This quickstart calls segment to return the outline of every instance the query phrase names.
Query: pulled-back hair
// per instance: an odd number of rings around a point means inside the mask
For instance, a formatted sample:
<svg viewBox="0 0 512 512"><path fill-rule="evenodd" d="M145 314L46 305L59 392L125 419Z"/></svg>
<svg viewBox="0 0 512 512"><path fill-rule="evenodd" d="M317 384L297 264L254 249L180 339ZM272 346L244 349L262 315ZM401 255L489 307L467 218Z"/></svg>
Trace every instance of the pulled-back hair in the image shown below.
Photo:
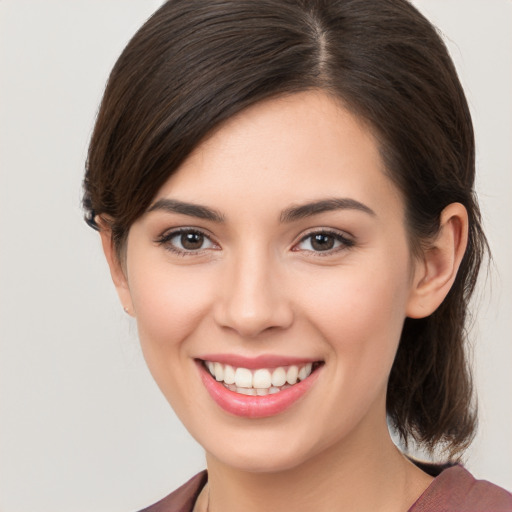
<svg viewBox="0 0 512 512"><path fill-rule="evenodd" d="M468 445L474 434L476 418L466 351L465 324L468 304L486 246L474 191L475 158L473 129L467 102L446 48L433 26L406 0L169 0L152 16L130 41L111 72L91 140L84 183L84 204L87 222L97 229L96 215L108 220L120 256L131 224L144 213L162 185L201 141L228 118L263 99L318 88L338 98L347 109L367 123L376 138L388 175L403 193L411 251L416 252L438 232L441 211L450 203L461 202L469 214L469 243L454 284L442 305L427 319L406 319L388 385L387 410L390 421L405 442L413 440L431 451L442 445L453 457Z"/></svg>

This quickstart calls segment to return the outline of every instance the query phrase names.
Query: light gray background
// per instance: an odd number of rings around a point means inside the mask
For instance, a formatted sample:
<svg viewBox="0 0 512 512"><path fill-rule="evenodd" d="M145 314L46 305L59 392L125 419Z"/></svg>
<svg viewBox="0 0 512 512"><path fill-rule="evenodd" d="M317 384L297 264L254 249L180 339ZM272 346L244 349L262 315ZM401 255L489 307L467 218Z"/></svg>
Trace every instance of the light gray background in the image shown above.
<svg viewBox="0 0 512 512"><path fill-rule="evenodd" d="M202 452L180 425L146 370L137 342L135 327L119 306L100 249L98 236L83 223L80 208L81 182L87 145L96 111L109 70L131 35L161 2L153 0L0 0L0 512L134 511L157 500L204 466ZM512 171L512 3L508 0L424 0L414 2L442 29L465 86L474 117L478 146L479 189L487 232L494 251L495 271L480 293L481 306L472 334L475 341L476 378L481 410L481 429L466 464L476 475L512 489L512 347L510 330L512 310Z"/></svg>

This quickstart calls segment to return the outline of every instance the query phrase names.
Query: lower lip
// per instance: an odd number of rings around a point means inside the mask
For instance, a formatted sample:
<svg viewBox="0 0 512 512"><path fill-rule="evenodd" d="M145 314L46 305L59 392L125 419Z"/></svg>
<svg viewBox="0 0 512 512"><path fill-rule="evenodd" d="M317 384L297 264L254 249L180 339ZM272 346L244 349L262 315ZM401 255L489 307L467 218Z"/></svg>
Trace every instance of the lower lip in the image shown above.
<svg viewBox="0 0 512 512"><path fill-rule="evenodd" d="M277 393L263 396L249 396L240 394L229 390L221 383L214 379L201 362L197 361L201 378L204 385L212 398L223 410L234 415L247 418L262 418L276 415L284 411L300 400L317 380L321 367L317 369L306 379L288 388Z"/></svg>

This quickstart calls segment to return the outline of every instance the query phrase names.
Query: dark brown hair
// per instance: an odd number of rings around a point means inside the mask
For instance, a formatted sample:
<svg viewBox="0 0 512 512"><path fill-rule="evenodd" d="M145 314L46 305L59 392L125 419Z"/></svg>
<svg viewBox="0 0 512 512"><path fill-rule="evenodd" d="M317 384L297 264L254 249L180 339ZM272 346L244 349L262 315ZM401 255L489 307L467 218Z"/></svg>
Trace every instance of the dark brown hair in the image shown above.
<svg viewBox="0 0 512 512"><path fill-rule="evenodd" d="M234 114L263 99L310 89L322 89L340 99L345 106L368 124L377 138L386 169L404 196L412 250L437 233L441 211L450 203L461 202L469 212L469 244L451 292L437 311L425 319L406 319L388 386L387 410L390 421L405 442L412 439L431 451L442 445L452 456L462 451L473 438L476 415L472 400L471 378L465 354L467 308L486 246L474 192L474 137L468 105L449 54L433 26L406 0L169 0L147 21L126 47L110 75L90 145L84 184L84 204L87 222L97 229L96 215L108 219L119 255L131 225L149 206L157 191L205 136Z"/></svg>

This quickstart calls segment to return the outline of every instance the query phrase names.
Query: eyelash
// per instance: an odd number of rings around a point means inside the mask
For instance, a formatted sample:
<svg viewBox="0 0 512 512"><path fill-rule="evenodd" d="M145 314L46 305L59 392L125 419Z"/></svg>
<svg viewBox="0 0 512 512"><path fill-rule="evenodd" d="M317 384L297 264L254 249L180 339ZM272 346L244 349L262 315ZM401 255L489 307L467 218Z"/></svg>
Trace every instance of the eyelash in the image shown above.
<svg viewBox="0 0 512 512"><path fill-rule="evenodd" d="M337 231L326 229L317 229L314 231L310 232L301 238L299 242L293 246L292 251L304 251L322 257L331 255L340 251L349 249L355 245L355 241ZM210 242L213 246L218 246L211 238L211 237L202 231L196 228L179 228L163 234L157 238L155 242L160 245L165 245L165 249L180 256L192 256L201 254L206 250L210 249L213 247L201 248L196 250L192 249L188 250L180 249L170 241L179 236L188 235L199 235ZM318 251L306 249L298 249L297 246L317 235L321 235L334 238L334 242L339 242L339 246L328 249L324 251Z"/></svg>
<svg viewBox="0 0 512 512"><path fill-rule="evenodd" d="M218 244L211 240L211 237L202 231L196 228L180 228L164 233L156 239L156 243L160 245L164 245L167 250L181 256L192 256L202 254L206 250L210 249L210 247L206 248L202 248L195 250L186 250L178 248L170 241L174 238L185 235L199 235L205 238L203 239L208 241L215 246Z"/></svg>
<svg viewBox="0 0 512 512"><path fill-rule="evenodd" d="M292 250L297 251L301 250L296 247L308 239L312 240L313 237L317 235L322 235L334 238L334 242L339 242L339 246L324 251L304 250L313 254L316 257L325 257L351 248L355 246L355 241L343 234L337 231L329 229L316 229L303 236L297 244L295 244Z"/></svg>

